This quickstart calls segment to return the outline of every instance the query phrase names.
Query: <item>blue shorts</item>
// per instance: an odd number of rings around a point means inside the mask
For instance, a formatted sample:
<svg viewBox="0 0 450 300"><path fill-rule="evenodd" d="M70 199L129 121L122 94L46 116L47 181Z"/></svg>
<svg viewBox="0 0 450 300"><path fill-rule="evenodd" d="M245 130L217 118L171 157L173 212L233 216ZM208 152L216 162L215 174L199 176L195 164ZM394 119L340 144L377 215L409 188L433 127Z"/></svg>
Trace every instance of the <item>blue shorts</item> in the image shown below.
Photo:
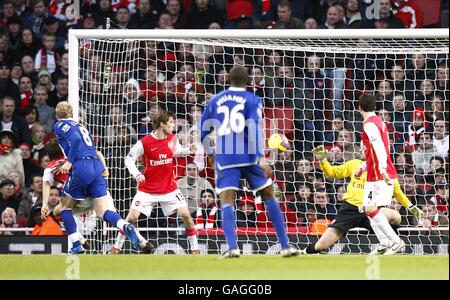
<svg viewBox="0 0 450 300"><path fill-rule="evenodd" d="M245 178L248 182L252 190L256 192L272 184L272 180L266 176L261 166L258 164L249 166L232 168L228 169L220 170L216 169L216 189L217 193L227 190L237 190L241 189L240 179Z"/></svg>
<svg viewBox="0 0 450 300"><path fill-rule="evenodd" d="M86 197L99 198L107 195L107 184L105 179L102 175L104 167L99 159L78 159L72 164L72 169L62 189L62 196L66 195L76 200L83 201Z"/></svg>

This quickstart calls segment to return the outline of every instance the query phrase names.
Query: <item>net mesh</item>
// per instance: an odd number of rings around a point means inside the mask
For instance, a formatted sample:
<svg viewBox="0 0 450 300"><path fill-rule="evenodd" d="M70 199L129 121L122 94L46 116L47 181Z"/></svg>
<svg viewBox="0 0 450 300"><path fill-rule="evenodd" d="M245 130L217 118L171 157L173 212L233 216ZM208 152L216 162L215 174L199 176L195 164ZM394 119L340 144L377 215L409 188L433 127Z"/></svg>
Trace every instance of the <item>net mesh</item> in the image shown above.
<svg viewBox="0 0 450 300"><path fill-rule="evenodd" d="M150 133L152 115L162 108L176 113L176 132L181 144L186 146L197 139L196 126L205 103L215 94L229 87L228 71L235 65L245 66L251 75L248 89L261 97L264 104L265 132L267 136L277 132L283 134L292 142L287 152L270 154L270 159L275 177L276 194L286 219L289 237L292 243L301 248L316 240L336 216L349 180L325 178L312 152L313 147L324 144L328 151L328 160L335 166L358 157L362 121L354 102L363 91L373 91L377 99L377 110L388 126L393 150L392 154L403 190L410 200L424 210L426 219L418 221L395 201L391 206L403 216L398 232L406 238L409 253L447 253L448 245L448 163L448 129L439 127L448 121L448 39L379 39L375 40L327 39L217 39L140 40L132 39L84 39L79 41L79 98L80 120L92 133L100 150L105 154L110 171L109 188L119 213L125 218L136 190L135 184L123 162L131 146L139 139ZM199 241L203 252L216 253L224 250L226 243L220 227L220 205L215 201L206 209L201 205L214 185L214 172L211 163L199 149L195 155L177 158L175 172L199 233ZM245 253L275 253L279 246L262 202L247 190L243 181L243 189L238 194L236 209L239 244ZM166 217L158 206L149 218L140 218L139 225L142 234L158 246L157 253L171 252L184 253L188 248L181 220L175 216ZM331 249L330 253L367 253L377 245L374 235L363 229L354 229ZM99 220L87 223L82 232L95 242L94 250L104 252L112 246L116 233ZM198 175L187 169L193 164L198 167ZM211 190L213 199L219 198ZM127 243L124 251L131 251Z"/></svg>

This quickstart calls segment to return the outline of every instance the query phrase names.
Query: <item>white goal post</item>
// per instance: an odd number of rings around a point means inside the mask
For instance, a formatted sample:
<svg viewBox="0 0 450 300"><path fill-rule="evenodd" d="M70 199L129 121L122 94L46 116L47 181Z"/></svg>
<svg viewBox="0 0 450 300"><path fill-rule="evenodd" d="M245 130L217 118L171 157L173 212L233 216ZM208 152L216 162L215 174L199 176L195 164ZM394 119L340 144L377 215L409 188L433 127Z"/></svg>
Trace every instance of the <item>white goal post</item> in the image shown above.
<svg viewBox="0 0 450 300"><path fill-rule="evenodd" d="M312 233L312 222L321 219L320 205L314 202L314 193L325 187L328 201L323 212L339 208L342 191L348 184L344 181L324 179L323 185L313 177L324 177L312 157L311 147L324 143L333 154L338 151L343 158L335 158L338 164L357 156L357 143L361 121L353 106L356 95L364 91L373 91L379 99L380 110L387 110L387 115L392 115L395 156L411 156L418 147L418 141L412 140L411 128L406 125L403 133L397 131L399 121L393 111L393 100L399 92L405 99L404 115L415 117L420 110L428 117L448 121L448 84L438 93L429 94L424 82L430 80L433 88L438 89L438 70L449 63L449 33L447 29L392 29L352 30L348 29L286 30L87 30L70 29L68 34L69 48L69 99L74 109L74 119L82 121L100 143L100 149L105 151L112 170L109 185L120 213L125 217L135 186L123 164L124 152L137 138L148 132L152 108L172 109L179 119L184 142L191 139L191 131L183 129L193 127L195 118L190 109L196 106L202 107L209 97L227 86L227 70L240 59L255 81L254 69L260 69L262 81L250 83L255 93L259 93L268 109L266 116L266 133L280 132L287 135L291 143L293 169L287 168L284 161L274 161L274 172L279 174L279 186L286 210L290 241L300 248L319 237L317 233ZM448 215L436 201L442 182L429 184L424 178L427 172L405 160L404 182L411 172L417 184L416 192L406 193L408 197L432 204L442 218L435 222L431 231L421 223L413 220L405 210L400 210L404 221L398 231L407 241L407 253L448 254ZM159 253L167 251L182 253L186 244L181 223L177 220L173 226L168 221L164 227L141 226L140 231L156 233L149 236L150 241L162 247ZM247 253L273 253L277 246L271 228L258 229L239 233L239 242ZM353 230L329 253L366 253L375 247L376 239L365 231ZM225 240L219 229L205 228L200 229L200 243L205 254L223 252ZM87 235L96 241L95 250L103 253L111 246L117 232L97 221ZM111 134L123 126L131 137L119 142L110 142ZM406 75L402 88L390 76L398 65ZM432 112L428 110L435 97L440 97L444 111ZM190 50L183 54L185 61L180 61L178 56L180 44L190 44ZM110 118L119 112L124 114L123 123L110 125ZM310 189L310 202L301 204L303 189ZM339 132L350 132L351 141L338 141ZM198 167L206 179L212 182L205 163ZM416 66L415 58L423 55L425 62L424 67ZM179 72L191 72L192 80L180 79ZM346 128L334 129L336 119L341 119ZM138 94L136 99L129 99L128 88ZM261 212L256 199L252 199L256 214ZM148 87L148 76L152 76L152 88ZM143 102L144 110L132 105ZM444 175L448 176L448 168L443 165ZM155 50L145 42L154 42ZM194 218L197 207L191 207ZM347 150L349 144L354 151ZM446 156L437 152L435 156ZM405 144L412 146L406 150ZM448 155L444 161L448 164Z"/></svg>

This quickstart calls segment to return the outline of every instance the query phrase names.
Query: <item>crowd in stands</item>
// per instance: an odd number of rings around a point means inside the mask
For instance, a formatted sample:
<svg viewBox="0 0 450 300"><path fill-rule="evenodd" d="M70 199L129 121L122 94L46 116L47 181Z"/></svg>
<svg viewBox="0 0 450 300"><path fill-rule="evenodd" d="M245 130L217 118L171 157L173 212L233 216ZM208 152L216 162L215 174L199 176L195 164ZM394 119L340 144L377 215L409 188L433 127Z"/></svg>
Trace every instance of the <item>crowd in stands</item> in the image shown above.
<svg viewBox="0 0 450 300"><path fill-rule="evenodd" d="M449 97L448 54L360 54L335 55L275 50L233 48L216 46L207 48L191 44L142 41L135 50L139 58L132 66L140 72L131 72L129 64L113 63L109 80L108 99L102 94L106 61L99 53L102 43L82 44L80 81L82 93L81 122L98 125L90 128L110 167L109 183L118 208L122 213L126 210L133 193L130 187L134 184L124 166L123 160L132 144L151 131L151 116L160 109L176 112L178 137L183 146L198 140L196 128L204 106L211 97L229 86L228 70L234 65L245 65L250 75L249 90L262 97L266 115L288 116L292 124L284 132L292 142L288 151L277 154L272 166L278 199L290 227L307 227L310 233L320 233L334 219L346 187L347 181L325 178L312 154L313 146L326 145L329 161L335 165L359 157L361 119L355 111L354 102L363 91L373 91L377 98L377 110L389 129L393 156L402 188L411 201L424 209L425 219L416 221L395 203L404 216L403 225L436 226L448 224L448 180L449 138L448 125ZM377 18L369 19L360 13L364 0L305 0L299 1L277 0L135 0L80 0L81 16L75 21L68 16L68 4L62 0L0 0L0 228L35 227L34 234L43 234L43 221L37 213L42 202L42 174L50 160L45 144L54 137L55 107L59 102L68 100L68 47L67 34L69 28L104 29L109 26L113 29L259 29L419 28L423 26L423 11L411 0L381 0ZM194 156L176 158L180 188L188 202L190 211L198 228L220 228L220 206L214 188L214 174L211 162L200 149ZM270 227L263 202L246 190L244 181L237 202L238 227ZM159 211L143 226L177 226L177 221L164 219ZM124 51L114 56L119 61L129 61L129 52ZM444 0L440 9L448 11L448 2ZM0 231L0 235L15 234L14 231ZM51 199L57 204L56 190Z"/></svg>

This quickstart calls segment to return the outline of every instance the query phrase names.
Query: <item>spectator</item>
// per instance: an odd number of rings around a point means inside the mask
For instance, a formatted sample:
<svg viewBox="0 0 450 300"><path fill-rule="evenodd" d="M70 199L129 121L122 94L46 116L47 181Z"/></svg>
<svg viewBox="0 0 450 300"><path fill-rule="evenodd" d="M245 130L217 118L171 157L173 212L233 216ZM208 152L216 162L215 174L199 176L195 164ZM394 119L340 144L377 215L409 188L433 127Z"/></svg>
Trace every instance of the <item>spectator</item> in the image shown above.
<svg viewBox="0 0 450 300"><path fill-rule="evenodd" d="M12 170L18 170L23 176L24 174L23 164L21 155L21 150L15 148L15 144L16 138L13 132L8 130L0 131L0 177L5 176Z"/></svg>
<svg viewBox="0 0 450 300"><path fill-rule="evenodd" d="M395 161L394 163L395 167L399 174L412 173L414 173L414 168L411 153L404 152L400 152L395 155Z"/></svg>
<svg viewBox="0 0 450 300"><path fill-rule="evenodd" d="M15 185L15 196L19 197L23 197L23 196L25 193L25 189L24 184L25 186L25 180L22 173L18 170L11 170L7 175L6 177L14 181Z"/></svg>
<svg viewBox="0 0 450 300"><path fill-rule="evenodd" d="M63 50L66 42L66 35L67 33L62 23L56 18L52 16L49 16L44 22L44 33L55 36L54 50Z"/></svg>
<svg viewBox="0 0 450 300"><path fill-rule="evenodd" d="M408 79L414 81L415 89L420 89L420 82L426 79L433 78L435 70L431 68L427 68L427 65L430 66L432 65L427 64L427 58L426 54L420 53L416 53L406 58L406 70L407 68L406 77Z"/></svg>
<svg viewBox="0 0 450 300"><path fill-rule="evenodd" d="M60 201L60 193L59 188L55 186L51 186L50 189L48 201L48 205L49 211L53 212Z"/></svg>
<svg viewBox="0 0 450 300"><path fill-rule="evenodd" d="M426 174L425 178L425 182L428 183L433 184L436 182L436 178L438 174L438 170L444 170L444 174L445 173L445 169L444 169L445 165L445 160L443 157L439 156L432 156L429 162L430 164L430 172Z"/></svg>
<svg viewBox="0 0 450 300"><path fill-rule="evenodd" d="M131 18L131 14L129 8L126 6L121 6L117 8L115 18L114 17L115 23L112 24L112 27L118 29L130 29L131 21L130 23Z"/></svg>
<svg viewBox="0 0 450 300"><path fill-rule="evenodd" d="M28 227L33 227L33 231L32 231L31 235L36 236L60 236L64 234L61 227L57 221L52 217L48 217L44 220L42 219L41 214L41 205L33 207L30 213L30 217L28 221Z"/></svg>
<svg viewBox="0 0 450 300"><path fill-rule="evenodd" d="M105 146L120 145L114 142L117 140L118 132L119 128L124 127L128 127L128 132L134 137L136 137L136 132L132 126L126 124L125 119L125 115L121 106L117 105L116 106L112 106L108 116L108 119L106 123L105 134Z"/></svg>
<svg viewBox="0 0 450 300"><path fill-rule="evenodd" d="M344 22L341 16L340 9L337 5L333 5L328 8L327 13L326 22L320 26L320 28L325 29L343 29L347 28L347 26Z"/></svg>
<svg viewBox="0 0 450 300"><path fill-rule="evenodd" d="M98 26L98 24L96 24L96 20L93 13L89 11L80 16L81 18L81 23L79 27L81 29L96 29Z"/></svg>
<svg viewBox="0 0 450 300"><path fill-rule="evenodd" d="M359 154L360 148L356 143L354 139L354 133L346 129L342 129L338 134L338 137L335 143L335 146L339 148L343 154L345 162L356 158L359 158Z"/></svg>
<svg viewBox="0 0 450 300"><path fill-rule="evenodd" d="M55 34L45 33L42 39L43 43L43 47L36 53L35 58L35 67L36 71L39 71L45 69L51 73L55 72L57 66L59 62L59 54L54 51L55 45Z"/></svg>
<svg viewBox="0 0 450 300"><path fill-rule="evenodd" d="M215 194L213 190L207 189L200 192L200 198L201 202L195 211L191 214L193 219L195 222L195 228L198 229L220 228L219 207Z"/></svg>
<svg viewBox="0 0 450 300"><path fill-rule="evenodd" d="M36 38L32 30L28 28L24 28L20 36L20 41L18 46L16 50L12 55L13 60L16 61L21 61L24 56L29 56L34 57L40 47L40 43Z"/></svg>
<svg viewBox="0 0 450 300"><path fill-rule="evenodd" d="M407 99L413 99L414 93L415 88L414 81L410 80L411 79L406 79L406 73L404 68L403 65L399 64L395 64L391 69L391 70L389 74L389 79L391 83L392 87L394 91L403 92Z"/></svg>
<svg viewBox="0 0 450 300"><path fill-rule="evenodd" d="M448 183L438 183L435 187L435 193L432 197L431 196L429 201L435 205L438 211L448 215L449 194L449 188ZM445 181L445 176L444 179Z"/></svg>
<svg viewBox="0 0 450 300"><path fill-rule="evenodd" d="M129 24L129 29L154 29L158 20L158 14L153 8L150 0L140 0L138 3L137 11L132 15Z"/></svg>
<svg viewBox="0 0 450 300"><path fill-rule="evenodd" d="M186 18L187 16L184 10L181 0L168 0L167 2L166 9L169 14L170 14L172 21L172 26L177 29L185 28L184 27L186 22Z"/></svg>
<svg viewBox="0 0 450 300"><path fill-rule="evenodd" d="M433 144L436 150L436 154L444 158L448 158L449 152L449 136L447 128L447 123L442 119L437 119L434 123L434 127Z"/></svg>
<svg viewBox="0 0 450 300"><path fill-rule="evenodd" d="M23 199L20 203L18 209L18 223L22 226L20 227L25 227L26 224L31 215L32 208L38 206L42 205L42 175L38 174L34 174L31 178L31 185L28 191Z"/></svg>
<svg viewBox="0 0 450 300"><path fill-rule="evenodd" d="M18 228L19 226L17 222L17 218L16 213L14 209L9 207L6 207L1 214L1 220L0 229L13 228ZM6 231L0 230L0 235L17 235L18 233L19 232L10 231Z"/></svg>
<svg viewBox="0 0 450 300"><path fill-rule="evenodd" d="M31 78L30 77L26 75L22 75L19 80L19 85L18 83L20 95L19 112L19 113L23 113L26 107L30 106L32 99L33 94Z"/></svg>
<svg viewBox="0 0 450 300"><path fill-rule="evenodd" d="M406 173L398 176L399 183L403 190L405 194L410 200L414 205L419 205L423 204L425 200L424 195L424 194L421 189L418 188L416 179L414 173Z"/></svg>
<svg viewBox="0 0 450 300"><path fill-rule="evenodd" d="M429 160L437 153L435 146L433 145L432 134L428 132L423 132L419 137L419 148L412 153L412 157L415 169L418 174L425 174L430 172L430 167Z"/></svg>
<svg viewBox="0 0 450 300"><path fill-rule="evenodd" d="M304 25L305 23L305 28L308 29L316 29L318 28L318 24L316 20L317 19L312 18L308 18L307 20L306 18Z"/></svg>
<svg viewBox="0 0 450 300"><path fill-rule="evenodd" d="M8 0L4 0L6 1L2 1L2 17L0 20L0 32L8 27L8 20L9 18L14 16L15 15L14 6L14 1Z"/></svg>
<svg viewBox="0 0 450 300"><path fill-rule="evenodd" d="M393 111L392 118L394 127L396 132L398 132L402 135L406 133L407 131L408 125L411 123L410 114L407 114L407 111L411 111L411 109L407 104L405 100L405 96L402 93L398 92L394 94L393 101Z"/></svg>
<svg viewBox="0 0 450 300"><path fill-rule="evenodd" d="M249 195L245 195L239 199L239 208L236 212L236 226L239 227L256 227L257 225L257 214L255 201L254 197Z"/></svg>
<svg viewBox="0 0 450 300"><path fill-rule="evenodd" d="M15 184L13 180L9 179L2 179L0 182L0 213L4 213L2 212L8 207L13 209L16 213L17 214L18 209L21 198L20 198L15 195Z"/></svg>
<svg viewBox="0 0 450 300"><path fill-rule="evenodd" d="M435 89L433 81L429 79L424 79L426 80L421 81L419 85L420 90L416 92L414 102L414 106L417 108L424 108L426 102L430 102L434 96L435 94Z"/></svg>
<svg viewBox="0 0 450 300"><path fill-rule="evenodd" d="M23 68L23 74L28 76L31 78L32 82L36 82L36 81L38 78L37 74L39 73L35 70L35 66L34 61L32 57L28 55L25 55L21 60L22 70Z"/></svg>
<svg viewBox="0 0 450 300"><path fill-rule="evenodd" d="M53 126L55 122L55 113L54 108L47 105L48 93L47 89L43 86L38 85L35 89L34 96L33 95L34 101L34 106L38 109L39 121L45 125L45 130L47 134L53 131Z"/></svg>
<svg viewBox="0 0 450 300"><path fill-rule="evenodd" d="M434 123L436 119L449 120L449 115L444 106L443 98L441 96L437 95L432 98L432 101L428 102L426 102L425 111L426 117L428 121Z"/></svg>
<svg viewBox="0 0 450 300"><path fill-rule="evenodd" d="M21 150L21 154L23 165L24 173L26 181L26 185L30 184L31 175L33 174L37 174L42 173L44 169L43 169L38 166L38 162L34 161L32 158L31 151L32 149L30 145L26 143L23 143L19 145L19 149Z"/></svg>
<svg viewBox="0 0 450 300"><path fill-rule="evenodd" d="M428 202L428 203L421 206L421 208L424 214L422 219L416 221L418 227L425 227L430 228L440 226L444 226L448 225L449 222L448 217L439 212L436 208L436 205L432 203Z"/></svg>
<svg viewBox="0 0 450 300"><path fill-rule="evenodd" d="M43 32L43 24L45 19L49 16L48 7L48 3L44 0L33 0L31 4L33 11L27 18L24 23L24 27L27 28L31 28L35 35L38 39L41 39Z"/></svg>
<svg viewBox="0 0 450 300"><path fill-rule="evenodd" d="M64 101L68 101L68 77L65 75L59 75L61 76L57 77L55 87L51 92L47 101L47 103L50 107L55 108L58 103ZM63 57L68 55L64 54Z"/></svg>
<svg viewBox="0 0 450 300"><path fill-rule="evenodd" d="M255 94L263 99L267 96L268 91L266 85L265 75L261 66L253 66L250 71L250 79L251 77L250 87L251 91L255 93Z"/></svg>
<svg viewBox="0 0 450 300"><path fill-rule="evenodd" d="M324 138L324 144L325 146L329 146L333 144L337 140L339 132L344 129L344 121L342 116L335 116L332 122L332 127L330 131L325 131Z"/></svg>
<svg viewBox="0 0 450 300"><path fill-rule="evenodd" d="M436 70L436 90L437 94L441 96L443 98L449 99L449 84L448 82L449 78L449 74L448 67L446 62L441 62Z"/></svg>
<svg viewBox="0 0 450 300"><path fill-rule="evenodd" d="M405 27L401 20L392 14L392 7L391 0L379 0L379 19L369 19L362 23L362 28L379 28L377 29L386 28L405 28Z"/></svg>
<svg viewBox="0 0 450 300"><path fill-rule="evenodd" d="M278 3L277 8L277 12L278 20L275 24L274 28L277 29L306 29L305 25L302 20L301 20L297 18L292 15L292 4L287 0L282 0Z"/></svg>
<svg viewBox="0 0 450 300"><path fill-rule="evenodd" d="M174 29L172 21L172 19L169 13L165 12L163 12L159 15L158 22L156 29Z"/></svg>
<svg viewBox="0 0 450 300"><path fill-rule="evenodd" d="M423 14L418 4L413 1L407 0L397 0L393 2L395 7L394 11L394 15L401 20L405 28L423 28Z"/></svg>
<svg viewBox="0 0 450 300"><path fill-rule="evenodd" d="M295 173L296 169L295 164L293 157L293 149L287 149L286 151L278 153L278 158L274 165L274 173L276 182L280 185L289 198L294 195L296 191L295 180Z"/></svg>
<svg viewBox="0 0 450 300"><path fill-rule="evenodd" d="M35 123L39 122L39 114L37 108L33 105L29 105L24 109L22 113L30 131L31 131L31 129Z"/></svg>
<svg viewBox="0 0 450 300"><path fill-rule="evenodd" d="M198 199L201 199L201 192L206 189L212 190L213 188L211 184L205 178L199 177L198 172L198 166L194 163L188 163L186 166L186 176L182 178L178 181L178 185L180 190L185 198L188 204L188 208L191 215L197 209L200 204Z"/></svg>
<svg viewBox="0 0 450 300"><path fill-rule="evenodd" d="M408 125L408 130L405 139L405 143L404 147L407 152L412 152L418 149L418 138L423 132L427 131L429 125L426 121L423 109L419 108L412 112L412 123Z"/></svg>
<svg viewBox="0 0 450 300"><path fill-rule="evenodd" d="M23 71L21 66L19 62L18 64L17 62L13 64L12 67L10 74L10 77L13 82L17 85L19 84L19 79L22 75L22 71Z"/></svg>
<svg viewBox="0 0 450 300"><path fill-rule="evenodd" d="M347 0L345 4L345 13L344 22L347 26L349 28L353 29L360 28L362 21L360 10L359 1L357 0Z"/></svg>
<svg viewBox="0 0 450 300"><path fill-rule="evenodd" d="M316 219L321 219L334 220L337 214L335 206L333 204L329 203L329 198L327 193L325 189L324 188L320 188L315 191L313 198L314 198L314 209L317 215L316 214Z"/></svg>
<svg viewBox="0 0 450 300"><path fill-rule="evenodd" d="M376 110L385 109L389 111L392 111L393 107L392 108L393 92L390 81L386 80L383 80L379 82L377 90L375 91L376 103Z"/></svg>
<svg viewBox="0 0 450 300"><path fill-rule="evenodd" d="M38 161L42 158L45 153L44 151L44 147L46 142L46 129L44 124L40 122L36 122L31 129L31 134L33 142L32 151L32 158L34 161Z"/></svg>
<svg viewBox="0 0 450 300"><path fill-rule="evenodd" d="M6 39L8 42L8 49L12 52L16 51L20 44L21 37L21 33L22 21L17 15L12 15L14 16L9 17L7 22L8 26L8 30L5 34Z"/></svg>
<svg viewBox="0 0 450 300"><path fill-rule="evenodd" d="M15 111L18 112L20 107L20 93L19 89L15 83L11 80L10 73L11 69L9 64L5 61L1 62L0 63L0 99L4 98L5 97L10 97L14 100L15 106Z"/></svg>
<svg viewBox="0 0 450 300"><path fill-rule="evenodd" d="M95 23L105 28L106 22L107 17L111 20L115 19L114 18L114 12L111 4L111 0L100 0L95 2L97 3L92 7L92 11L96 13L94 14L95 22Z"/></svg>
<svg viewBox="0 0 450 300"><path fill-rule="evenodd" d="M211 4L209 0L195 0L191 7L188 16L186 23L186 29L207 29L211 23L216 22L222 27L224 26L224 15L222 11L218 7L213 4Z"/></svg>

